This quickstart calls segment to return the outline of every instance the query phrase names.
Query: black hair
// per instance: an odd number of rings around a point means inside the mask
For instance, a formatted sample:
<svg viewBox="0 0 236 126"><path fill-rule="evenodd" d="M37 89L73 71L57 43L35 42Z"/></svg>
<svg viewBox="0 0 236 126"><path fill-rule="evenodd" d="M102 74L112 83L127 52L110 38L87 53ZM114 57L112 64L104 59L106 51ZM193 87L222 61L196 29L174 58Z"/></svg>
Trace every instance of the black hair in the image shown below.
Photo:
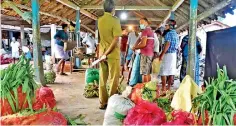
<svg viewBox="0 0 236 126"><path fill-rule="evenodd" d="M147 18L145 17L140 19L141 20L146 20L144 21L149 22Z"/></svg>
<svg viewBox="0 0 236 126"><path fill-rule="evenodd" d="M115 4L113 0L105 0L104 5L103 3L104 11L107 12L111 13L114 8L115 8Z"/></svg>
<svg viewBox="0 0 236 126"><path fill-rule="evenodd" d="M62 29L66 28L67 27L69 26L66 24L62 24Z"/></svg>
<svg viewBox="0 0 236 126"><path fill-rule="evenodd" d="M155 33L162 35L162 34L161 30L157 29L156 31L155 29Z"/></svg>

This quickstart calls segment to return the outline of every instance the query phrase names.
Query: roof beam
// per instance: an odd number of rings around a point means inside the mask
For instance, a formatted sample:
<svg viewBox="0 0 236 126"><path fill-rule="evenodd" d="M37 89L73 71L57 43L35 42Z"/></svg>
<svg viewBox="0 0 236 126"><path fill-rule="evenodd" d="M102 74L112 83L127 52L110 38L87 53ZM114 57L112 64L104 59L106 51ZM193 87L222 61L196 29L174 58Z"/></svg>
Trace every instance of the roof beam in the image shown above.
<svg viewBox="0 0 236 126"><path fill-rule="evenodd" d="M161 23L161 25L165 23L170 17L171 16L171 12L172 12L178 9L178 7L185 1L183 0L177 0L172 7L171 10L169 10L168 14Z"/></svg>
<svg viewBox="0 0 236 126"><path fill-rule="evenodd" d="M94 15L87 11L82 8L81 8L75 4L67 0L56 0L56 1L61 3L62 4L67 6L75 10L80 10L81 13L94 20L97 20L98 19L97 16Z"/></svg>
<svg viewBox="0 0 236 126"><path fill-rule="evenodd" d="M172 7L166 6L115 6L115 10L170 10L171 8ZM103 9L103 6L91 5L84 5L86 6L82 6L81 9L97 9L95 10Z"/></svg>
<svg viewBox="0 0 236 126"><path fill-rule="evenodd" d="M210 8L204 12L197 16L197 22L198 22L209 16L213 14L219 10L225 7L230 4L231 0L226 0L221 2L215 6L211 8ZM177 28L177 32L178 31L185 27L189 25L190 22L189 21L185 23L181 26Z"/></svg>
<svg viewBox="0 0 236 126"><path fill-rule="evenodd" d="M149 22L150 21L162 21L162 18L147 18ZM123 21L127 21L125 20L132 21L141 20L139 19L141 18L128 18L124 20L120 20Z"/></svg>
<svg viewBox="0 0 236 126"><path fill-rule="evenodd" d="M68 19L55 15L50 13L39 11L40 14L55 18L56 18L68 24L70 24L70 21L69 23ZM18 6L20 8L25 9L31 11L32 11L32 9L24 5L18 4L15 5ZM96 33L91 29L83 24L80 25L83 27L94 34Z"/></svg>

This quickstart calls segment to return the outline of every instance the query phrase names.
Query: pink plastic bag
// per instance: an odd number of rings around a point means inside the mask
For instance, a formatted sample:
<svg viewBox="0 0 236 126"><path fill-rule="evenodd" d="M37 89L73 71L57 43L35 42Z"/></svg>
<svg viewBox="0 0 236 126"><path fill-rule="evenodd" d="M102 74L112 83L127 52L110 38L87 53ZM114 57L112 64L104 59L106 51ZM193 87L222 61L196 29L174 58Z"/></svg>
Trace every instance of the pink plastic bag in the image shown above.
<svg viewBox="0 0 236 126"><path fill-rule="evenodd" d="M177 112L176 110L172 112L172 115L174 118L172 121L161 124L163 125L193 125L195 124L194 115L191 113L179 110Z"/></svg>
<svg viewBox="0 0 236 126"><path fill-rule="evenodd" d="M47 108L51 108L51 109L55 107L56 106L56 102L53 92L50 88L46 87L42 87L38 89L37 88L36 95L36 100L33 105L33 109L36 110L38 110L44 107L42 106L45 104Z"/></svg>
<svg viewBox="0 0 236 126"><path fill-rule="evenodd" d="M124 121L124 125L161 125L162 123L166 122L166 116L163 110L158 107L157 106L155 103L150 103L146 101L143 101L141 102L129 111L127 116Z"/></svg>

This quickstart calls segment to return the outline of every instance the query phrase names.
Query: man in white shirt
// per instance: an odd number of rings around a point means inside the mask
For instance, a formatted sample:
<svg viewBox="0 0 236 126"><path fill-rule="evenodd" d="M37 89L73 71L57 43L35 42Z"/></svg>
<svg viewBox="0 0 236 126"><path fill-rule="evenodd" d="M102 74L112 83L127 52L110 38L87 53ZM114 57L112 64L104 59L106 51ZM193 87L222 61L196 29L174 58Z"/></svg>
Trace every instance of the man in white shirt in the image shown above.
<svg viewBox="0 0 236 126"><path fill-rule="evenodd" d="M13 61L15 64L15 60L19 58L19 51L20 43L18 41L17 42L13 36L12 41L10 46L12 47L12 55Z"/></svg>
<svg viewBox="0 0 236 126"><path fill-rule="evenodd" d="M86 50L86 54L91 56L94 57L96 56L92 56L95 54L96 46L96 42L94 38L92 38L92 34L90 33L86 33L86 34L83 40L82 39L82 43L86 45L87 46ZM92 61L89 56L88 63L90 66L90 59L92 63L94 60L92 57Z"/></svg>

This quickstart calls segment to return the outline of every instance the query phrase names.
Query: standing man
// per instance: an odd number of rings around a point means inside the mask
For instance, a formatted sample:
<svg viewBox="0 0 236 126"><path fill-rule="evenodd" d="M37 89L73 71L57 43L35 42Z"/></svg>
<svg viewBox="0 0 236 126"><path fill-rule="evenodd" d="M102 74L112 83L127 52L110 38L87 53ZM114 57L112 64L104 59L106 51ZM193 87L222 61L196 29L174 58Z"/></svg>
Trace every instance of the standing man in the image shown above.
<svg viewBox="0 0 236 126"><path fill-rule="evenodd" d="M140 29L143 30L141 36L139 44L136 44L133 48L133 50L138 49L142 50L141 51L140 69L140 72L142 76L142 80L143 82L147 82L151 81L151 75L150 77L151 72L152 62L154 54L154 33L149 25L147 18L143 18L141 19L140 20Z"/></svg>
<svg viewBox="0 0 236 126"><path fill-rule="evenodd" d="M166 91L166 86L167 76L168 78L168 85L167 90L171 90L170 89L171 84L174 82L174 76L176 73L176 62L177 56L176 51L177 53L177 47L179 42L179 38L177 33L175 29L174 30L176 22L173 20L169 20L165 26L164 39L164 46L161 54L160 55L160 60L162 60L161 69L160 67L160 72L162 83L162 91Z"/></svg>
<svg viewBox="0 0 236 126"><path fill-rule="evenodd" d="M64 73L64 71L65 61L69 59L69 57L68 52L64 51L64 42L68 41L68 36L67 32L69 29L68 30L68 25L66 24L62 24L62 30L57 31L57 32L54 37L55 40L56 38L55 49L55 57L60 59L60 60L57 66L57 73L58 71L60 75L68 75Z"/></svg>
<svg viewBox="0 0 236 126"><path fill-rule="evenodd" d="M124 78L124 71L125 69L124 68L126 55L126 51L128 38L128 34L127 30L123 30L123 34L120 40L120 52L121 50L120 55L120 60L121 72L120 76L121 78L120 82L122 82Z"/></svg>
<svg viewBox="0 0 236 126"><path fill-rule="evenodd" d="M132 67L132 63L133 61L131 60L133 55L136 55L134 54L132 49L138 39L138 31L133 31L129 33L128 38L127 44L125 58L126 56L125 70L129 69L129 72L127 80L127 84L129 84L130 77L131 75ZM129 64L131 64L130 68L129 66L128 68Z"/></svg>
<svg viewBox="0 0 236 126"><path fill-rule="evenodd" d="M12 41L10 46L12 47L12 54L13 62L15 65L15 60L19 58L19 51L20 43L14 39L16 38L14 37L13 36Z"/></svg>
<svg viewBox="0 0 236 126"><path fill-rule="evenodd" d="M104 15L98 19L98 27L100 38L99 50L99 54L100 58L102 61L100 64L100 71L99 87L99 91L100 109L106 109L108 98L114 94L117 93L118 83L119 85L120 65L120 50L118 44L119 37L122 36L122 32L120 22L118 18L114 17L115 13L115 4L113 0L105 0L103 7L104 7ZM110 89L108 94L107 92L106 85L108 81L110 86ZM108 80L109 77L109 81Z"/></svg>

